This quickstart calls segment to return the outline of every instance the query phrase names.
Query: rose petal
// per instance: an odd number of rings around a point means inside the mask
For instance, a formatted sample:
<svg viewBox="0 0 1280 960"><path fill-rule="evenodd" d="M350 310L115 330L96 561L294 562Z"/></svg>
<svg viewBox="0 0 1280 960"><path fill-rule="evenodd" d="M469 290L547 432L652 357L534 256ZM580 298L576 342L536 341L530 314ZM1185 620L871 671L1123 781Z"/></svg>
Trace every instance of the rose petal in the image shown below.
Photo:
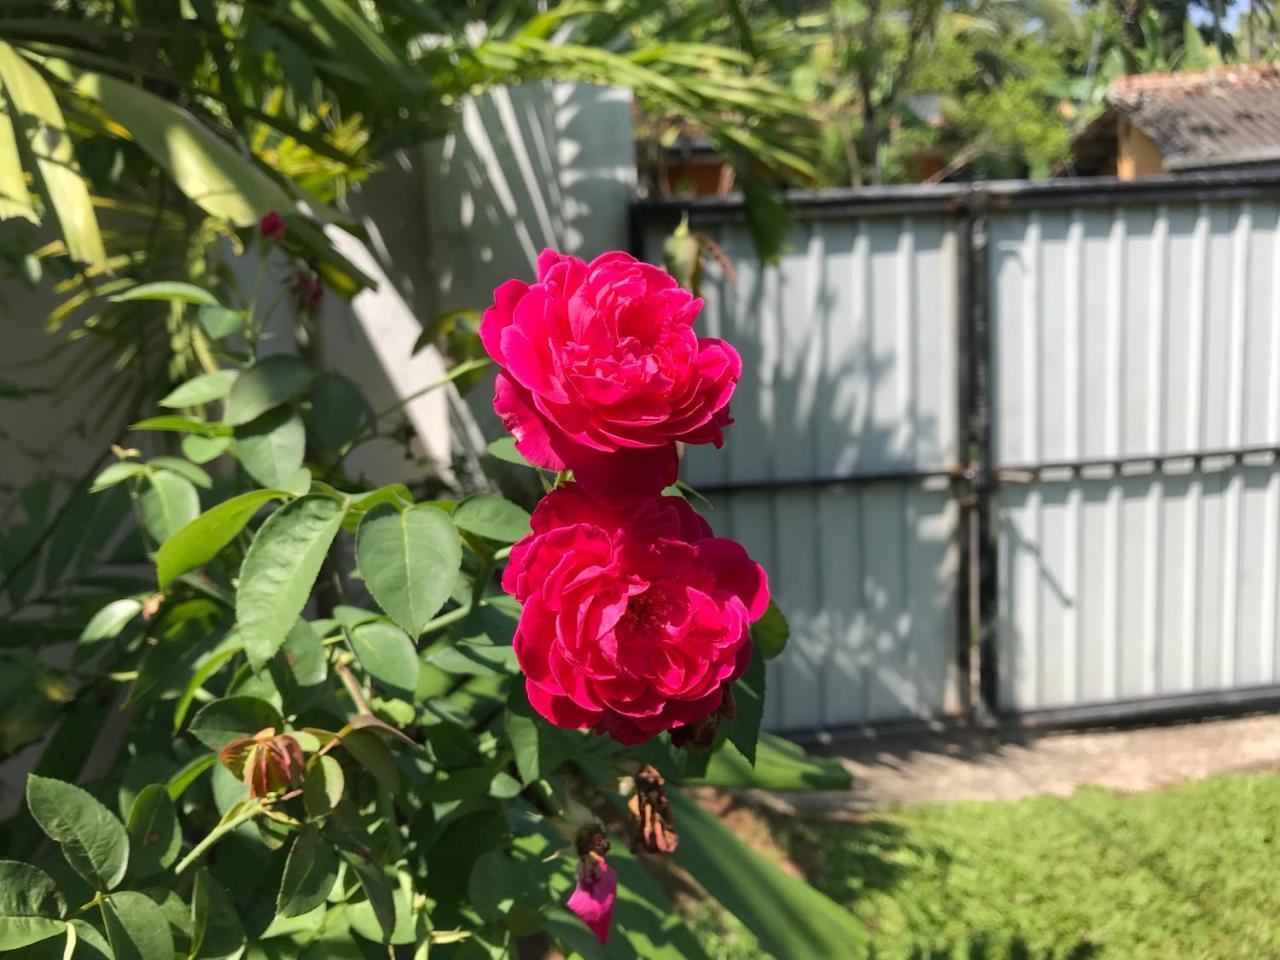
<svg viewBox="0 0 1280 960"><path fill-rule="evenodd" d="M567 903L569 910L579 917L603 945L608 941L617 894L617 874L604 862L591 860L581 863L578 872L578 882Z"/></svg>
<svg viewBox="0 0 1280 960"><path fill-rule="evenodd" d="M494 408L506 428L514 436L516 449L532 464L556 471L565 470L565 465L552 448L546 425L528 400L530 394L504 372L499 372L495 382Z"/></svg>

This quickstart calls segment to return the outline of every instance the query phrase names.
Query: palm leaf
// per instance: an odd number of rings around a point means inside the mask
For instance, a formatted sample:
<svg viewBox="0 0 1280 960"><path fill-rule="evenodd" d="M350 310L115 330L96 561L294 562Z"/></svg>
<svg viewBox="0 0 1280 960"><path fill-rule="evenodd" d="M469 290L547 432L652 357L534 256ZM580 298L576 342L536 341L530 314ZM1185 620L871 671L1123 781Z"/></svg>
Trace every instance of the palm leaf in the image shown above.
<svg viewBox="0 0 1280 960"><path fill-rule="evenodd" d="M101 267L107 258L87 185L80 174L62 112L53 92L41 74L9 44L0 39L0 78L25 136L27 146L35 159L46 197L55 211L69 254L74 260Z"/></svg>

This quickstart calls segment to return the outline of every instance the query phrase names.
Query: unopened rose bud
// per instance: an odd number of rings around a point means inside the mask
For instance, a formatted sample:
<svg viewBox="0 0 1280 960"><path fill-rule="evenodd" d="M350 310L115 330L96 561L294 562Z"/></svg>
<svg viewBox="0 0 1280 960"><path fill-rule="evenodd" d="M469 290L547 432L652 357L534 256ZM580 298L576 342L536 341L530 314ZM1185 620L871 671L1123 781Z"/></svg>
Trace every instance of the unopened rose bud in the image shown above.
<svg viewBox="0 0 1280 960"><path fill-rule="evenodd" d="M266 728L250 738L243 738L233 741L224 748L220 755L221 762L244 781L252 798L263 797L285 791L300 780L305 764L305 758L297 739L287 734L276 735L274 728Z"/></svg>
<svg viewBox="0 0 1280 960"><path fill-rule="evenodd" d="M736 701L730 684L724 684L721 703L714 711L697 721L672 729L670 733L671 743L678 748L690 747L705 751L714 745L722 720L735 718L737 713Z"/></svg>
<svg viewBox="0 0 1280 960"><path fill-rule="evenodd" d="M287 231L287 227L284 218L277 211L270 211L261 218L258 229L260 237L266 242L277 242L283 239Z"/></svg>

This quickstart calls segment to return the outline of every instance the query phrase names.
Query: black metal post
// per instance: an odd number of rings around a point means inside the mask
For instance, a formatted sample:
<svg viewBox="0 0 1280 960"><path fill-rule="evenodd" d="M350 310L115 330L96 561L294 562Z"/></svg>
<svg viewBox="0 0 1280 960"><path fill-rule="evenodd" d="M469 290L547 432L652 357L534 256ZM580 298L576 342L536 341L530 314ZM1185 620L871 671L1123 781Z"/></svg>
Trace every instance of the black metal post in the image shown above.
<svg viewBox="0 0 1280 960"><path fill-rule="evenodd" d="M977 686L978 660L975 651L980 630L979 603L975 572L978 568L972 532L976 530L976 499L972 491L972 380L971 376L973 347L971 318L973 297L972 242L972 217L967 204L958 208L960 218L957 230L957 260L956 365L958 420L956 459L962 473L953 480L952 489L959 511L957 531L958 573L956 584L956 634L954 658L961 715L973 719L976 704L981 700Z"/></svg>
<svg viewBox="0 0 1280 960"><path fill-rule="evenodd" d="M968 598L970 714L975 725L992 725L998 708L998 588L994 498L997 476L993 468L991 349L987 196L979 187L970 196L966 219L967 234L965 272L968 279L968 292L964 302L967 333L967 370L961 372L968 384L966 428L971 499L967 524L968 579L966 583Z"/></svg>

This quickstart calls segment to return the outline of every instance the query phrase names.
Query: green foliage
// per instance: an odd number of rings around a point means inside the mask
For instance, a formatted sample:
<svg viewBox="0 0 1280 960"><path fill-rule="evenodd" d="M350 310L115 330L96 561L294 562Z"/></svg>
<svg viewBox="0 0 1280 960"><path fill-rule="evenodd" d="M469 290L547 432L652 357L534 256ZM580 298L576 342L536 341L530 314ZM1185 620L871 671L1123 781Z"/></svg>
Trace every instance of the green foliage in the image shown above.
<svg viewBox="0 0 1280 960"><path fill-rule="evenodd" d="M451 594L462 562L462 550L458 534L446 513L429 504L398 510L386 505L369 511L361 522L357 543L357 559L367 587L391 618L414 637L420 635Z"/></svg>
<svg viewBox="0 0 1280 960"><path fill-rule="evenodd" d="M146 878L173 866L179 855L182 839L176 810L165 786L151 783L139 792L129 811L127 825L130 842L132 873L139 878Z"/></svg>
<svg viewBox="0 0 1280 960"><path fill-rule="evenodd" d="M162 405L185 411L146 419L134 426L168 441L235 438L224 450L197 450L202 460L117 448L118 462L96 472L93 498L128 496L157 576L89 604L72 624L78 659L94 676L25 721L35 737L52 717L59 734L27 786L28 809L7 832L21 861L40 855L39 833L53 840L70 870L49 862L49 876L24 862L0 863L0 876L23 879L23 895L0 894L0 943L16 948L154 960L198 958L357 956L389 946L457 958L512 956L518 942L543 930L567 956L600 956L588 931L562 907L572 884L572 839L585 811L603 815L625 803L617 783L645 758L666 771L679 812L680 862L723 903L740 912L786 907L747 922L764 943L822 951L857 928L831 901L765 863L675 791L680 780L748 787L839 786L843 772L771 738L758 741L764 694L764 660L785 645L786 622L773 607L755 634L761 652L734 688L734 706L711 753L692 756L661 738L635 754L590 733L553 729L530 708L511 643L519 607L497 587L509 545L529 532L529 511L494 492L422 497L400 483L372 489L344 475L345 449L377 424L370 413L351 419L343 403L309 403L330 376L294 358L257 359L248 352L181 385ZM621 880L615 938L625 956L688 958L702 955L643 862L624 853L620 836L610 860ZM71 784L84 762L59 750L108 722L125 723L121 758L91 793ZM307 419L287 463L298 481L277 488L250 443L260 425L302 420ZM181 304L198 295L182 284L158 284L143 293ZM130 715L111 720L117 685L126 685ZM369 407L356 385L343 380L339 393L362 411ZM816 933L795 923L797 910L820 919Z"/></svg>
<svg viewBox="0 0 1280 960"><path fill-rule="evenodd" d="M99 891L113 890L124 879L129 857L129 841L125 828L109 810L84 790L57 780L44 778L33 774L28 778L26 793L27 804L33 818L48 837L59 845L68 862L77 873Z"/></svg>

